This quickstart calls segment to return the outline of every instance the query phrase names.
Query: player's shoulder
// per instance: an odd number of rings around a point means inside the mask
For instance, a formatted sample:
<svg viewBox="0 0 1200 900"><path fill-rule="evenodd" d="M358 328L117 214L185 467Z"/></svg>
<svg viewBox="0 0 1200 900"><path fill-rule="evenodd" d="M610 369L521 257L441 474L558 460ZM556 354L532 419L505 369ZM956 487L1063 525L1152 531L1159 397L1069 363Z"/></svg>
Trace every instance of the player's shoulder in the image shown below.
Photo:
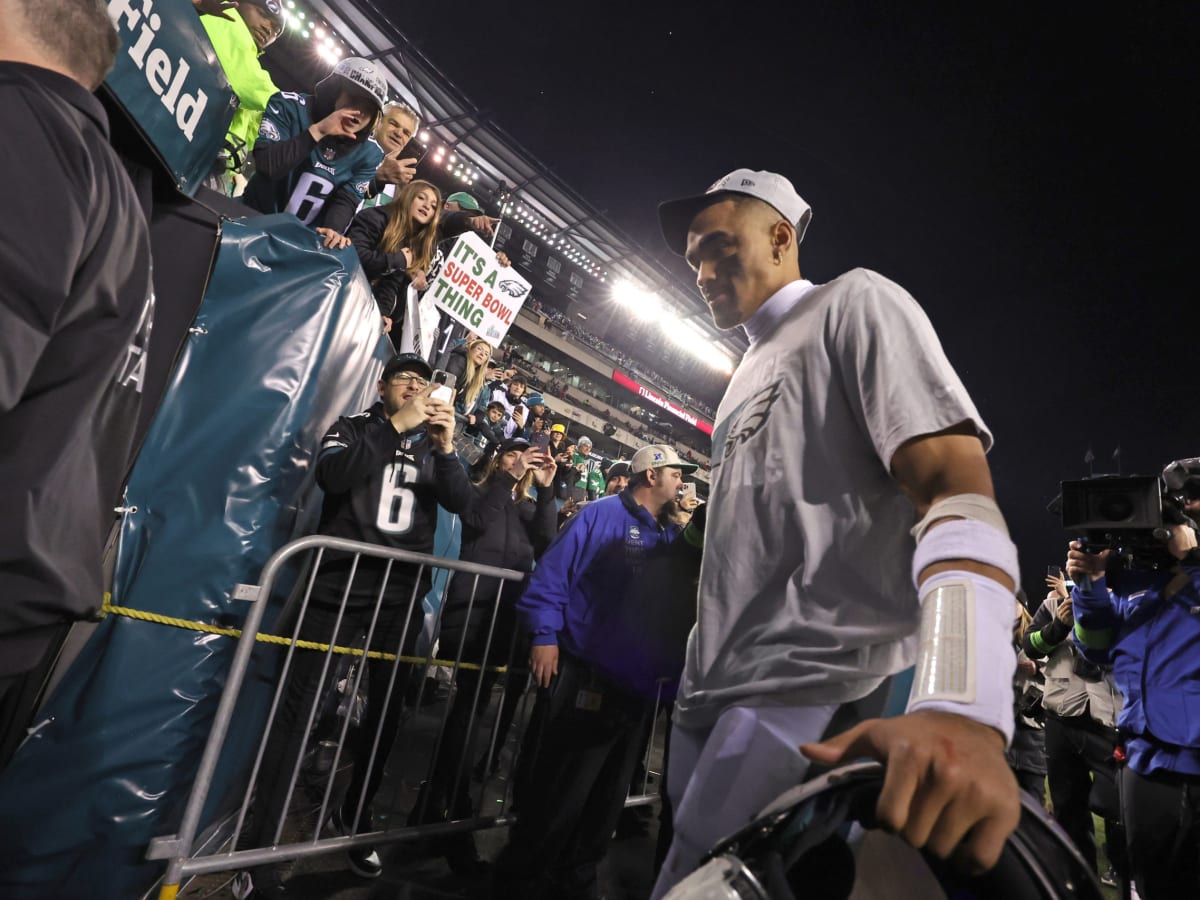
<svg viewBox="0 0 1200 900"><path fill-rule="evenodd" d="M891 318L898 314L909 315L919 310L918 304L908 291L896 282L877 272L866 268L855 268L821 286L818 292L818 302L823 302L835 319L850 317L857 320L867 320L880 317Z"/></svg>

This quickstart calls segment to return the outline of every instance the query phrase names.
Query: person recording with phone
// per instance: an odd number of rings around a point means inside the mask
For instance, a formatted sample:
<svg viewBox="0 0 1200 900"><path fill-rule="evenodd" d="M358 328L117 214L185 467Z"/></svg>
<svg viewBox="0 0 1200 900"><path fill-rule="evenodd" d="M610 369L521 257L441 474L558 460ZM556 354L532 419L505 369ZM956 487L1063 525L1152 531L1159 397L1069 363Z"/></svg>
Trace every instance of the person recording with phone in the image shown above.
<svg viewBox="0 0 1200 900"><path fill-rule="evenodd" d="M1118 719L1124 764L1119 771L1120 798L1130 865L1139 896L1147 900L1200 896L1200 652L1200 554L1197 550L1196 518L1200 515L1200 457L1168 464L1161 479L1169 488L1162 507L1174 520L1167 525L1166 562L1152 567L1128 564L1110 548L1097 553L1077 540L1069 544L1066 572L1076 583L1071 596L1075 619L1073 638L1090 660L1111 664L1125 703Z"/></svg>
<svg viewBox="0 0 1200 900"><path fill-rule="evenodd" d="M418 553L432 554L439 505L452 513L463 514L472 502L472 488L453 448L453 406L435 396L431 367L417 354L399 354L386 364L378 382L379 401L359 415L341 417L325 432L316 461L316 482L324 491L318 533ZM312 581L312 596L298 626L298 639L361 646L363 634L370 634L370 650L412 654L425 617L420 598L431 589L430 568L327 550ZM367 661L368 694L366 717L352 748L353 770L349 786L326 829L340 835L373 831L371 806L398 728L404 687L411 670L380 659ZM312 704L322 688L323 654L297 652L263 758L269 761L255 796L249 846L265 846L285 810L292 772L306 745L305 727ZM251 871L255 897L284 896L280 869L271 864ZM369 846L348 850L350 868L362 877L378 877L383 869L378 854ZM389 683L396 678L391 702L385 704Z"/></svg>
<svg viewBox="0 0 1200 900"><path fill-rule="evenodd" d="M417 166L427 149L415 136L420 125L419 115L410 107L401 101L391 101L385 105L374 130L374 138L385 154L365 193L364 207L387 204L398 189L414 180Z"/></svg>
<svg viewBox="0 0 1200 900"><path fill-rule="evenodd" d="M457 686L432 777L415 804L411 824L471 817L468 765L473 734L477 741L484 730L482 718L498 675L491 667L522 662L529 654L528 639L518 633L515 605L528 580L501 582L494 577L457 574L451 579L439 627L439 655L486 667L482 670L457 669ZM460 560L531 573L535 561L556 536L557 512L553 491L554 463L541 451L519 436L504 442L475 487L470 507L463 512ZM444 838L435 844L457 875L479 874L483 868L472 834ZM502 747L527 678L508 673L493 745Z"/></svg>

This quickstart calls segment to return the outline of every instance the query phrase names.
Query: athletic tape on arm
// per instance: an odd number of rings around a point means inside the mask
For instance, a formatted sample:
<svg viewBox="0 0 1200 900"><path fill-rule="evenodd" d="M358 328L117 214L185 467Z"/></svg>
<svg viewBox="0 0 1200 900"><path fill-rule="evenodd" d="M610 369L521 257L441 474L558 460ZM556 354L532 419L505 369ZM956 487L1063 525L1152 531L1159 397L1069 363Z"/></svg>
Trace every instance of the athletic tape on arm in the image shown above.
<svg viewBox="0 0 1200 900"><path fill-rule="evenodd" d="M1014 593L990 577L966 571L953 570L932 575L920 588L921 614L920 640L915 676L907 710L927 709L956 713L998 729L1010 742L1013 732L1012 679L1015 667L1015 651L1011 644ZM965 519L945 521L924 532L913 558L913 582L932 563L955 560L970 560L996 567L1019 583L1016 549L1006 533L983 521Z"/></svg>
<svg viewBox="0 0 1200 900"><path fill-rule="evenodd" d="M930 526L939 519L956 517L983 522L994 527L1006 537L1008 536L1007 526L1002 513L993 498L979 494L958 494L938 501L931 506L927 513L910 531L919 545Z"/></svg>

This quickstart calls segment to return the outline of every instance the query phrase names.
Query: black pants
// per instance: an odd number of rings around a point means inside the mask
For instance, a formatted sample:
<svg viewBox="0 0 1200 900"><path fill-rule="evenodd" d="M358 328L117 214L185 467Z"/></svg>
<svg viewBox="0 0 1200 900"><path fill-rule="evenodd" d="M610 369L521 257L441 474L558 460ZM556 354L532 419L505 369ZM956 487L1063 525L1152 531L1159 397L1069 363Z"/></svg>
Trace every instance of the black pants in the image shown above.
<svg viewBox="0 0 1200 900"><path fill-rule="evenodd" d="M273 841L276 827L286 812L293 771L306 746L310 712L330 688L336 664L322 651L295 649L286 684L263 757L253 808L253 824L239 843L242 848L268 847ZM343 804L345 822L350 825L366 788L357 830L370 830L370 803L380 783L397 731L406 685L414 666L382 660L367 661L368 698L365 719L356 734L348 735L348 749L354 758L353 776ZM421 629L423 611L418 599L410 623L407 605L383 605L376 623L370 649L396 653L408 622L402 653L411 653ZM336 608L310 603L299 633L299 639L328 643L338 617ZM337 645L359 645L370 624L373 608L346 609L337 631ZM386 695L395 671L390 699ZM316 726L319 712L312 718Z"/></svg>
<svg viewBox="0 0 1200 900"><path fill-rule="evenodd" d="M1045 746L1048 783L1054 817L1094 871L1098 862L1092 816L1093 812L1105 819L1109 857L1119 872L1122 868L1124 839L1120 829L1119 801L1116 786L1116 768L1113 752L1118 740L1115 730L1106 728L1085 716L1063 718L1047 711L1045 718Z"/></svg>
<svg viewBox="0 0 1200 900"><path fill-rule="evenodd" d="M529 900L542 895L560 900L590 900L599 896L596 868L605 855L627 793L649 704L607 683L588 667L565 656L560 656L559 673L549 690L541 690L524 740L514 784L517 820L495 865L493 898Z"/></svg>
<svg viewBox="0 0 1200 900"><path fill-rule="evenodd" d="M1179 776L1169 773L1141 775L1126 767L1120 773L1121 804L1127 838L1129 862L1139 895L1144 900L1176 900L1200 897L1200 776Z"/></svg>
<svg viewBox="0 0 1200 900"><path fill-rule="evenodd" d="M516 660L524 661L528 655L527 639L514 641L513 628L506 633L494 633L485 658L487 634L480 629L460 638L452 633L442 635L443 653L452 648L457 652L457 641L463 640L461 661L484 665L485 670L459 669L456 674L456 689L441 740L430 781L413 811L412 822L433 822L451 818L470 818L472 810L468 789L473 746L482 730L482 714L487 708L498 674L486 669L506 662L511 667ZM509 670L504 676L505 684L495 729L496 753L503 744L527 682L527 673Z"/></svg>

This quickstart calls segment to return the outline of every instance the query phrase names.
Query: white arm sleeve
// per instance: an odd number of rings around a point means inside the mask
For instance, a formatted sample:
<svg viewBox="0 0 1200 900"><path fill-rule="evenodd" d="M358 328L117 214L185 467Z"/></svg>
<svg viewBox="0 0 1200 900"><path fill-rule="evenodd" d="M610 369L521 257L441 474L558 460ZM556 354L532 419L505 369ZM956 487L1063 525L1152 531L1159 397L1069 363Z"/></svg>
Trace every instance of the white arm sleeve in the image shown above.
<svg viewBox="0 0 1200 900"><path fill-rule="evenodd" d="M918 659L907 711L929 709L961 715L998 729L1010 743L1013 732L1012 682L1016 658L1011 638L1015 595L991 577L954 569L931 577L920 587L921 619ZM939 561L969 559L999 568L1018 582L1016 549L1007 536L994 527L978 520L948 520L929 530L914 552L913 581L929 565Z"/></svg>

